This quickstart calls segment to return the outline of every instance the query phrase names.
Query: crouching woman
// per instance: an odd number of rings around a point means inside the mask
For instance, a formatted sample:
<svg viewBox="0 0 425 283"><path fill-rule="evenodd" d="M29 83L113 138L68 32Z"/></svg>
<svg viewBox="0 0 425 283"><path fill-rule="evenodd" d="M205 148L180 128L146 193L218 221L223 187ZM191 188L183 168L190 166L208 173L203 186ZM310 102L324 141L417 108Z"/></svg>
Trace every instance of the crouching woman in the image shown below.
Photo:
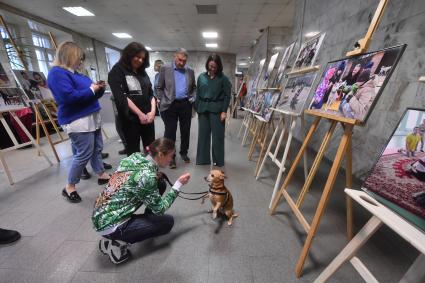
<svg viewBox="0 0 425 283"><path fill-rule="evenodd" d="M135 153L121 161L117 171L112 175L108 184L105 189L99 196L96 201L92 218L95 230L103 237L99 243L100 251L108 255L113 263L118 264L125 261L129 258L128 245L154 237L169 233L175 223L173 217L164 213L172 204L178 195L180 187L188 183L191 174L184 174L175 182L170 191L163 196L166 186L165 182L158 177L158 167L167 167L174 155L174 142L165 138L160 138L151 143L147 150L149 154L145 157L139 153ZM144 203L146 207L144 214L134 214Z"/></svg>

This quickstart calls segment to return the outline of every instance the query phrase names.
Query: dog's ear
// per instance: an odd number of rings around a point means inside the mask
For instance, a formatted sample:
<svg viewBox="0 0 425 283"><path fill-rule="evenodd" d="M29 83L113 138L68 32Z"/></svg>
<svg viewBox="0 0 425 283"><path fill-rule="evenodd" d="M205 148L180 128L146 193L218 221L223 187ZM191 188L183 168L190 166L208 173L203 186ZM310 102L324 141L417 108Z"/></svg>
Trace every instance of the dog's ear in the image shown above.
<svg viewBox="0 0 425 283"><path fill-rule="evenodd" d="M223 179L228 177L227 176L226 177L225 172L221 170L222 175Z"/></svg>

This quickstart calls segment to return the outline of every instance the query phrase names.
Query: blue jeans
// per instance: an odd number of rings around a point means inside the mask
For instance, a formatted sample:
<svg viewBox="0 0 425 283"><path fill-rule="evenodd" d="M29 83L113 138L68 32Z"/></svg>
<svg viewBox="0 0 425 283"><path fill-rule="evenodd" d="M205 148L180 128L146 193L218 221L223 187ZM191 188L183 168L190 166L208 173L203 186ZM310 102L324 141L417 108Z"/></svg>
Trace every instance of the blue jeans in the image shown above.
<svg viewBox="0 0 425 283"><path fill-rule="evenodd" d="M71 167L68 176L68 184L75 184L79 183L81 175L89 160L93 169L96 174L100 174L104 172L103 162L102 160L101 153L103 149L103 142L100 128L93 132L71 133L69 135L71 142L73 154L73 158Z"/></svg>
<svg viewBox="0 0 425 283"><path fill-rule="evenodd" d="M163 215L158 215L150 214L144 213L146 214L132 214L131 219L119 227L117 229L114 233L105 236L106 238L114 240L120 240L132 244L138 242L144 241L144 240L158 236L164 235L170 232L174 224L174 220L173 216L165 214Z"/></svg>

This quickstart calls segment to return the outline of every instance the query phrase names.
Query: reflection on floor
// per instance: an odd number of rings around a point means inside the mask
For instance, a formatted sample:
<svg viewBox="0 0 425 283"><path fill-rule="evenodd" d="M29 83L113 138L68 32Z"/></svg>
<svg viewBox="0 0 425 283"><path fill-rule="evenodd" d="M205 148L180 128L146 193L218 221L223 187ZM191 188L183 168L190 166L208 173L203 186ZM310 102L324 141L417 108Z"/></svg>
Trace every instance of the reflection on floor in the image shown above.
<svg viewBox="0 0 425 283"><path fill-rule="evenodd" d="M83 200L80 204L70 204L61 197L60 192L64 185L70 161L70 144L60 144L61 163L50 167L30 149L9 153L7 157L15 177L20 182L10 187L4 175L0 173L0 227L19 230L24 237L14 245L0 247L0 282L258 282L311 282L346 244L345 231L345 217L344 174L339 178L305 266L303 277L296 279L294 270L305 236L302 228L283 202L280 206L276 216L269 216L267 210L277 170L268 163L261 178L258 182L253 176L255 163L247 160L247 148L240 147L240 141L236 136L241 120L231 120L226 139L226 185L232 191L236 210L240 215L230 229L222 220L214 221L207 212L208 204L201 205L199 201L189 201L178 199L168 212L175 217L175 226L169 235L130 246L133 260L121 266L114 266L97 248L99 237L92 229L90 217L94 201L101 189L94 178L80 183L78 189ZM392 232L384 227L372 239L359 254L370 267L382 282L397 282L417 255L415 250ZM202 177L207 174L209 167L185 164L178 158L178 168L174 170L164 169L173 181L183 172L190 172L193 178L185 190L194 192L207 189ZM303 211L310 220L329 169L329 165L323 165L303 206ZM329 282L364 282L350 265L344 265ZM105 142L105 151L111 154L106 161L116 166L121 157L116 153L123 148L117 141L117 137L110 134L111 138ZM360 208L355 207L355 221L357 230L370 216ZM192 128L190 158L195 159L197 132L197 124L194 118ZM291 187L291 192L298 191L304 179L301 168ZM162 122L159 118L156 123L158 137L163 133ZM113 133L113 125L107 125L107 133ZM295 156L295 146L290 156ZM51 151L45 146L52 160Z"/></svg>

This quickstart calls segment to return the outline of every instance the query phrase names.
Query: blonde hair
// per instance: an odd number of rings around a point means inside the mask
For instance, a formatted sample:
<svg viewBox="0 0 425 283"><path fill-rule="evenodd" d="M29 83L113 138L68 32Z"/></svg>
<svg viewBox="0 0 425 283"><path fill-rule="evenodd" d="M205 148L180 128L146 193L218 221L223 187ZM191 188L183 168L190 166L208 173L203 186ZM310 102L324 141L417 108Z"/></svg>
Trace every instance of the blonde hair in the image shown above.
<svg viewBox="0 0 425 283"><path fill-rule="evenodd" d="M55 57L53 64L53 66L57 66L69 69L75 69L75 67L79 65L80 61L83 60L84 56L84 52L83 51L76 43L68 41L69 42L65 42L61 43L57 49Z"/></svg>

